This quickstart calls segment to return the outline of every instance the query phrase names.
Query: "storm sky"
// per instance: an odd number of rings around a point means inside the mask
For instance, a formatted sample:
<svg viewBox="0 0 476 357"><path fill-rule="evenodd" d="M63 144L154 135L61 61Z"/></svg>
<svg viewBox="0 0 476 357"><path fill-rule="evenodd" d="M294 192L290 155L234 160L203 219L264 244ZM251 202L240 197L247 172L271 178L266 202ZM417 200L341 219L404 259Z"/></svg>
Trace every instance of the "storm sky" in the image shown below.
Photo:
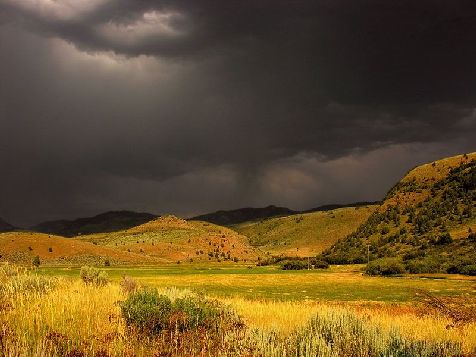
<svg viewBox="0 0 476 357"><path fill-rule="evenodd" d="M307 1L259 0L0 0L0 218L24 227L45 220L93 215L108 210L125 209L189 216L214 210L274 204L302 210L324 204L381 199L389 187L413 166L445 156L476 150L476 9L475 0L387 0L311 0Z"/></svg>

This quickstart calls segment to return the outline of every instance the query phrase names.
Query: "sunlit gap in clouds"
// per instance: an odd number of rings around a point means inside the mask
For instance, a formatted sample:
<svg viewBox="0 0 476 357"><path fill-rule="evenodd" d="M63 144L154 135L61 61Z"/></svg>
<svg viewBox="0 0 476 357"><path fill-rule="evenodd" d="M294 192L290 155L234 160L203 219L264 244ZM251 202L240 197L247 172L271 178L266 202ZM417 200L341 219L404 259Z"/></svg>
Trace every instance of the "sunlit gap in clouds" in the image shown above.
<svg viewBox="0 0 476 357"><path fill-rule="evenodd" d="M184 18L182 14L175 12L167 12L151 11L145 13L137 20L131 23L125 24L121 23L109 22L101 25L98 29L98 34L109 41L125 45L134 46L144 42L166 41L173 40L186 34L182 25Z"/></svg>
<svg viewBox="0 0 476 357"><path fill-rule="evenodd" d="M114 5L112 0L27 0L20 1L13 0L0 0L0 4L3 3L23 14L22 20L29 24L33 24L50 36L56 35L73 43L82 51L95 51L104 52L103 56L110 51L132 57L139 57L143 55L155 55L163 51L167 52L176 47L177 43L186 40L191 31L191 21L186 15L169 8L149 8L130 13L126 16L116 16L108 10L108 6ZM109 64L113 60L117 62L119 57L108 54Z"/></svg>
<svg viewBox="0 0 476 357"><path fill-rule="evenodd" d="M109 3L113 0L32 0L3 0L1 1L15 7L34 14L39 17L46 19L65 21L70 21L78 19L85 15L93 12L100 7Z"/></svg>
<svg viewBox="0 0 476 357"><path fill-rule="evenodd" d="M50 53L55 60L59 70L70 73L75 72L79 72L90 69L97 73L109 74L121 77L125 77L129 81L139 80L140 81L151 81L158 80L173 73L171 64L167 64L156 57L144 55L132 57L125 56L111 51L86 51L79 49L71 43L59 38L53 38L49 40Z"/></svg>

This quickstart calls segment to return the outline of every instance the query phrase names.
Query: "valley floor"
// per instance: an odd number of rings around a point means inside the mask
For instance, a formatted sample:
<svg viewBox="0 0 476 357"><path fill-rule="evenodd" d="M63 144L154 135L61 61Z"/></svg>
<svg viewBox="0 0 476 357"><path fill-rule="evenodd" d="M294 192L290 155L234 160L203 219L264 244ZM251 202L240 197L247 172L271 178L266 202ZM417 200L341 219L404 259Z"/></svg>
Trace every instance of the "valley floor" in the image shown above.
<svg viewBox="0 0 476 357"><path fill-rule="evenodd" d="M406 275L399 277L371 277L362 273L364 265L352 265L332 266L328 269L316 270L285 271L273 266L259 267L243 265L226 265L222 264L212 265L189 264L140 267L111 267L103 268L108 274L111 280L118 281L124 276L132 277L144 285L162 288L171 287L184 288L215 297L237 297L249 299L260 299L284 301L299 301L370 302L402 303L415 301L419 292L423 291L440 296L470 296L476 298L476 277L448 274ZM47 276L79 277L79 267L41 267L36 273Z"/></svg>
<svg viewBox="0 0 476 357"><path fill-rule="evenodd" d="M474 303L476 296L476 279L455 275L407 276L387 278L362 275L362 265L334 266L327 270L283 271L275 267L249 267L245 265L214 265L182 264L175 265L132 267L106 267L110 283L103 287L86 285L79 279L80 267L42 267L29 273L30 278L5 274L0 286L0 356L163 356L340 356L474 356L476 352L476 324L475 320L461 321L428 303L424 298L430 296L441 302L451 298L458 303ZM120 283L124 276L131 277L144 287L156 287L160 293L175 299L193 293L203 293L229 307L239 315L245 327L232 327L216 340L199 331L176 335L173 331L158 338L142 337L128 331L120 305L131 294L121 290Z"/></svg>

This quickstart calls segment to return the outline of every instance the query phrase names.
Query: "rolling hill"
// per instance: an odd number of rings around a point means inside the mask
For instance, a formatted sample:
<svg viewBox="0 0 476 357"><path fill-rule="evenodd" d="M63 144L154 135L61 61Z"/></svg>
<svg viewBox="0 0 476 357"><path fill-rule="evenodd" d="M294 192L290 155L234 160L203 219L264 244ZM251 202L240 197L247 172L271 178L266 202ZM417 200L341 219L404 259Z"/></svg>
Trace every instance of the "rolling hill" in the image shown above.
<svg viewBox="0 0 476 357"><path fill-rule="evenodd" d="M125 230L112 233L95 234L74 238L75 241L88 242L100 246L106 247L124 252L130 252L154 258L159 258L171 262L209 261L213 262L232 261L254 261L262 254L248 243L248 238L228 228L215 225L211 223L199 221L188 221L172 216L164 216L138 226Z"/></svg>
<svg viewBox="0 0 476 357"><path fill-rule="evenodd" d="M129 211L112 211L104 213L92 217L80 218L73 220L61 220L44 222L30 228L33 231L44 233L60 235L66 237L71 237L83 234L99 233L112 232L127 229L142 224L155 218L158 216L148 213L141 213Z"/></svg>
<svg viewBox="0 0 476 357"><path fill-rule="evenodd" d="M12 225L8 223L1 218L0 219L0 232L7 232L15 230L16 228Z"/></svg>
<svg viewBox="0 0 476 357"><path fill-rule="evenodd" d="M19 264L31 265L34 256L39 256L41 263L48 264L72 264L79 265L84 264L103 265L107 259L112 264L160 263L162 260L106 247L100 247L88 242L84 242L62 237L40 233L32 232L10 232L10 233L0 233L0 261L7 261Z"/></svg>
<svg viewBox="0 0 476 357"><path fill-rule="evenodd" d="M476 152L443 159L417 167L409 172L389 191L380 207L358 229L322 253L322 257L331 263L360 263L381 258L393 258L402 264L408 272L415 273L441 272L456 273L476 273L476 237L474 233L476 228Z"/></svg>
<svg viewBox="0 0 476 357"><path fill-rule="evenodd" d="M250 244L273 255L295 256L302 257L315 256L331 246L339 239L344 237L352 232L369 217L378 206L374 205L351 207L301 214L296 214L284 217L266 219L259 221L247 222L235 225L230 228L249 238Z"/></svg>

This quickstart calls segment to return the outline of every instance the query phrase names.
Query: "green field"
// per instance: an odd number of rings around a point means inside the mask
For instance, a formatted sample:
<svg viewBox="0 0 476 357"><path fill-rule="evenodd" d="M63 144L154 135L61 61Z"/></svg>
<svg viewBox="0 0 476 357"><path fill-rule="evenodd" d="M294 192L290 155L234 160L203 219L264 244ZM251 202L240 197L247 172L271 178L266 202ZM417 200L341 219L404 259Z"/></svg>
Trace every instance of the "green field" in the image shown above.
<svg viewBox="0 0 476 357"><path fill-rule="evenodd" d="M104 267L112 281L118 281L124 276L133 277L145 286L185 288L211 296L220 297L240 297L259 300L358 301L400 303L414 300L418 291L423 290L436 295L453 296L463 295L476 296L476 280L467 277L443 275L423 276L408 275L400 277L370 277L361 273L362 266L357 265L347 266L334 266L326 270L283 271L276 267L249 267L241 265L218 266L203 266L190 264L190 265L150 267ZM39 275L79 278L79 268L43 267L38 270Z"/></svg>

